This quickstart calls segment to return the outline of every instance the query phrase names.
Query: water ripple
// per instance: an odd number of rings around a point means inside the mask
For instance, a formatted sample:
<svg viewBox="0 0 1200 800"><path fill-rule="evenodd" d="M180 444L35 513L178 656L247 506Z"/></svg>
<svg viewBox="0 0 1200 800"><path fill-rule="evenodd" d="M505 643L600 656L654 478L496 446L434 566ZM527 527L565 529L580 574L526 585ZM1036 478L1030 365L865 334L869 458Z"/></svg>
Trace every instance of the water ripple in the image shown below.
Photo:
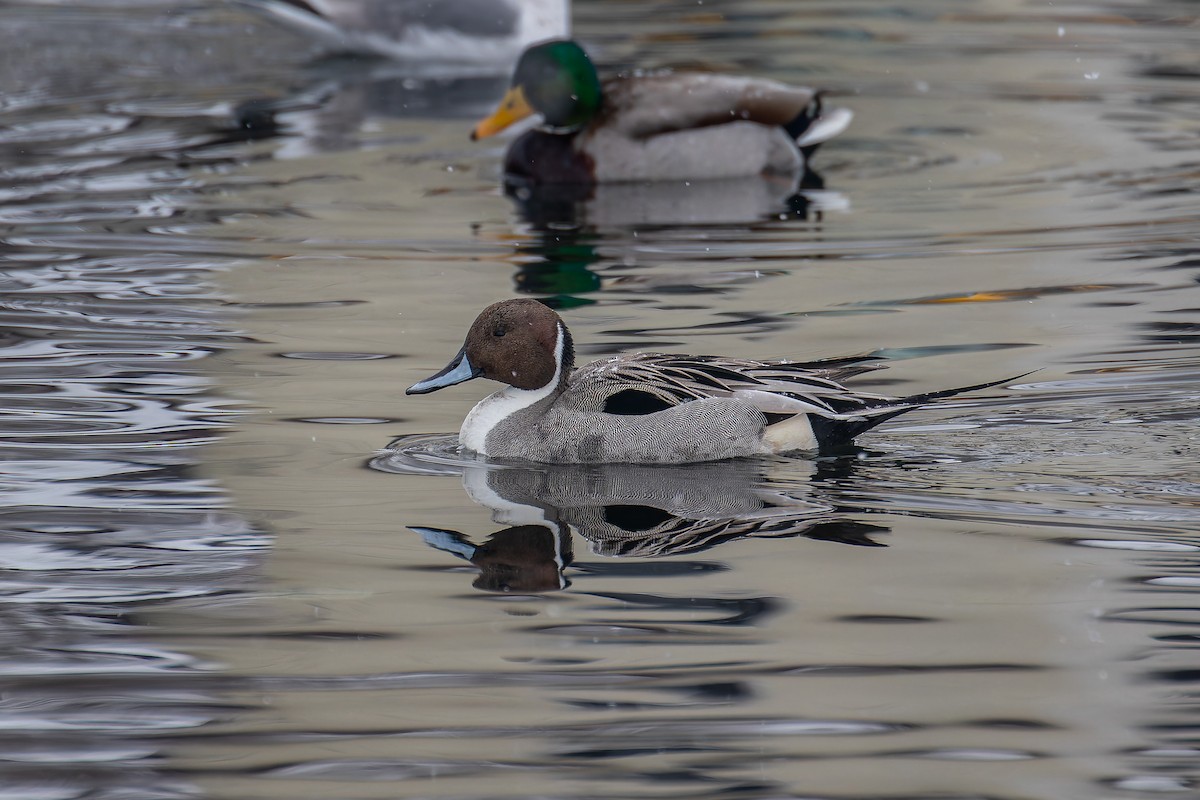
<svg viewBox="0 0 1200 800"><path fill-rule="evenodd" d="M1197 75L1188 3L1032 8L1015 3L804 6L788 1L575 3L574 24L605 66L700 66L826 86L858 115L852 128L816 156L824 188L769 181L603 192L548 219L496 189L498 150L467 145L464 122L504 79L468 84L304 60L308 46L236 9L59 1L0 9L7 70L0 141L0 481L0 798L179 798L286 795L887 798L1184 793L1194 790L1197 515L1196 165ZM844 456L672 471L499 469L465 456L452 435L405 434L379 453L377 423L461 419L465 393L418 411L397 404L396 352L422 358L449 342L444 324L514 286L562 309L592 353L703 341L738 354L879 351L913 369L868 384L887 392L1041 369L1021 384L885 425Z"/></svg>
<svg viewBox="0 0 1200 800"><path fill-rule="evenodd" d="M455 434L406 434L391 441L369 464L370 468L383 472L416 475L460 475L467 465L480 463L473 457L464 455Z"/></svg>

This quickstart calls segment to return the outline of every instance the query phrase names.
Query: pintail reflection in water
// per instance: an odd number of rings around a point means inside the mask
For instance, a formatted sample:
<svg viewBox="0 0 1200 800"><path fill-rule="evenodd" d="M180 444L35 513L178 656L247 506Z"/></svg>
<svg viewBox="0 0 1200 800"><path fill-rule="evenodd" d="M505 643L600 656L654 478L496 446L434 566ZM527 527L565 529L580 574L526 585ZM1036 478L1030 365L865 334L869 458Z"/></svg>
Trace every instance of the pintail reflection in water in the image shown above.
<svg viewBox="0 0 1200 800"><path fill-rule="evenodd" d="M663 574L704 565L601 562L575 563L571 539L572 530L586 540L592 553L605 557L656 558L689 555L740 539L801 537L858 546L883 547L873 536L889 529L851 519L848 510L831 500L818 496L810 484L792 477L785 481L770 478L770 462L739 460L670 467L637 465L557 465L532 468L467 464L462 474L464 489L473 501L491 510L493 521L510 527L495 531L480 545L461 532L430 526L411 526L430 546L467 560L481 570L474 587L488 591L543 592L561 590L571 584L567 574ZM386 451L371 462L372 469L408 473L403 457ZM810 468L814 476L832 468L827 465L787 462L791 474L797 468ZM848 468L844 458L833 469Z"/></svg>

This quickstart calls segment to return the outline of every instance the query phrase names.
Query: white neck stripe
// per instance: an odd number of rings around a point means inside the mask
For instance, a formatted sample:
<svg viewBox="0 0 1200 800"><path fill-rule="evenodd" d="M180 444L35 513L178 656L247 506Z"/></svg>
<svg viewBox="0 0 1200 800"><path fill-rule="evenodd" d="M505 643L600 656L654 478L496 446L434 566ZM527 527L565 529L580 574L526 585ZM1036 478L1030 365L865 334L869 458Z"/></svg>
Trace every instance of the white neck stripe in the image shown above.
<svg viewBox="0 0 1200 800"><path fill-rule="evenodd" d="M512 386L508 386L480 401L464 419L459 436L460 444L465 448L485 456L490 455L486 447L487 436L498 424L512 415L546 398L556 391L562 378L563 358L566 336L563 325L560 321L557 325L557 335L555 349L555 359L556 365L554 375L546 385L537 389L522 389Z"/></svg>

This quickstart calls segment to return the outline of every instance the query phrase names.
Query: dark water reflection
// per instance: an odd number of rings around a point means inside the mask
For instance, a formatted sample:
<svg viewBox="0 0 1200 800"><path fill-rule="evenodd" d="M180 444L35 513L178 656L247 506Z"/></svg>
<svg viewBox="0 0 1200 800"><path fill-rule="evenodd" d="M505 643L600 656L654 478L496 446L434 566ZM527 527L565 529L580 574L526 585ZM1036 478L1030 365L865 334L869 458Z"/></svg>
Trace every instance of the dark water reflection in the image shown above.
<svg viewBox="0 0 1200 800"><path fill-rule="evenodd" d="M1198 104L1194 3L1174 2L1063 8L1006 3L818 6L788 2L575 3L575 28L607 65L696 63L831 86L858 115L849 133L816 156L824 185L755 179L709 186L603 187L580 197L503 196L497 148L468 144L465 131L504 76L448 76L332 58L231 8L99 1L0 8L0 631L0 796L17 798L330 797L1190 797L1200 786L1196 709L1200 486L1197 464ZM479 387L412 404L399 391L454 348L478 306L519 291L560 307L589 355L635 348L806 357L872 352L892 362L859 382L895 394L1039 370L1017 385L912 414L870 434L854 457L663 468L494 469L462 460L446 433L456 428Z"/></svg>

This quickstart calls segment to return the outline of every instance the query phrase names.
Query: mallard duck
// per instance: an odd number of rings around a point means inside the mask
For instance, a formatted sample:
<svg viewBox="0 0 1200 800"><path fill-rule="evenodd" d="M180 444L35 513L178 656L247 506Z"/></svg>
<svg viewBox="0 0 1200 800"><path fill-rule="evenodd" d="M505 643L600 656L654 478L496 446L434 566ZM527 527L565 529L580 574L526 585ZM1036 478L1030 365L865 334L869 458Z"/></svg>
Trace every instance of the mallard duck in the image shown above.
<svg viewBox="0 0 1200 800"><path fill-rule="evenodd" d="M477 404L463 421L459 441L466 450L488 457L546 463L687 463L800 451L823 451L845 447L856 436L886 420L934 400L999 382L896 398L858 392L841 385L842 380L874 368L870 358L857 357L811 362L775 361L651 353L625 355L575 368L573 339L559 315L537 300L519 299L495 303L482 311L470 328L464 346L442 371L408 388L406 394L424 394L482 376L508 385Z"/></svg>
<svg viewBox="0 0 1200 800"><path fill-rule="evenodd" d="M238 4L305 34L338 52L365 53L398 60L440 64L489 65L498 70L508 70L523 48L535 42L569 34L569 0L233 0Z"/></svg>
<svg viewBox="0 0 1200 800"><path fill-rule="evenodd" d="M819 91L765 79L705 73L662 73L621 75L601 81L590 58L576 42L564 38L528 47L516 65L510 88L494 113L477 124L471 138L486 138L535 113L542 117L543 127L526 132L510 145L504 164L507 176L534 184L732 178L769 172L797 173L818 145L846 129L853 115L848 109L823 110Z"/></svg>

